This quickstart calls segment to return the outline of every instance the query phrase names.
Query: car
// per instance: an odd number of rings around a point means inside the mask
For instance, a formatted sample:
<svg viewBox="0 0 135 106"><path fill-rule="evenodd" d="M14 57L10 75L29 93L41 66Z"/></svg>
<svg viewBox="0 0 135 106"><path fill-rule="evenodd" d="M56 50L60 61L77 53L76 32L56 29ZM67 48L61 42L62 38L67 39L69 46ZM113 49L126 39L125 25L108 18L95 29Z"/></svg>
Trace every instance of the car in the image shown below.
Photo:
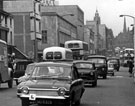
<svg viewBox="0 0 135 106"><path fill-rule="evenodd" d="M120 59L116 57L109 57L108 60L109 61L114 64L114 67L118 72L120 68Z"/></svg>
<svg viewBox="0 0 135 106"><path fill-rule="evenodd" d="M135 71L133 71L133 80L135 84Z"/></svg>
<svg viewBox="0 0 135 106"><path fill-rule="evenodd" d="M24 82L28 80L32 73L35 67L35 64L37 63L30 63L32 64L28 64L26 68L25 73L23 76L19 77L17 82L18 84L17 85L22 82Z"/></svg>
<svg viewBox="0 0 135 106"><path fill-rule="evenodd" d="M103 77L103 79L106 79L107 78L108 68L107 61L107 57L102 55L92 55L88 56L86 60L89 61L90 61L96 64L95 65L95 66L97 70L98 77L101 76L99 77Z"/></svg>
<svg viewBox="0 0 135 106"><path fill-rule="evenodd" d="M84 84L87 85L93 84L92 85L93 87L97 86L97 71L95 67L95 63L89 62L90 61L80 60L76 60L78 61L74 61L74 64L78 70L80 77L84 80Z"/></svg>
<svg viewBox="0 0 135 106"><path fill-rule="evenodd" d="M33 63L33 61L29 60L17 60L15 63L15 65L13 75L15 82L16 80L16 85L18 85L18 78L24 75L25 73L26 68L28 64Z"/></svg>
<svg viewBox="0 0 135 106"><path fill-rule="evenodd" d="M84 85L84 81L79 76L79 74L77 70L73 65L73 63L59 62L40 62L35 64L35 67L28 81L22 82L17 86L17 95L21 100L21 105L24 106L28 106L32 104L36 104L40 105L40 104L44 105L48 104L55 105L59 105L70 106L74 104L75 104L79 105L82 97L85 90Z"/></svg>
<svg viewBox="0 0 135 106"><path fill-rule="evenodd" d="M108 59L107 65L108 63L108 74L114 76L115 72L114 64L110 61Z"/></svg>

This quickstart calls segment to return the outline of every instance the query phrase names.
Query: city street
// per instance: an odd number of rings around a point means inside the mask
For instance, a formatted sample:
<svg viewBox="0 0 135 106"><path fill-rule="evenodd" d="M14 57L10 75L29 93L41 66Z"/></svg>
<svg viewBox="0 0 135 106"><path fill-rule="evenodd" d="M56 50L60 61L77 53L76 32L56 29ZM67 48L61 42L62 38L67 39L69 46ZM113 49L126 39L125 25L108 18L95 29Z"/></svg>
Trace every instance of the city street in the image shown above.
<svg viewBox="0 0 135 106"><path fill-rule="evenodd" d="M79 106L135 106L135 83L134 85L133 80L130 76L129 78L128 69L129 68L125 68L121 67L119 72L117 72L116 71L115 76L108 76L107 79L98 79L98 82L97 87L86 87L85 93L84 94L82 98L81 105ZM0 90L0 106L21 106L21 102L19 98L17 98L16 93L16 86L14 82L14 85L12 89L8 89L7 84L2 84Z"/></svg>

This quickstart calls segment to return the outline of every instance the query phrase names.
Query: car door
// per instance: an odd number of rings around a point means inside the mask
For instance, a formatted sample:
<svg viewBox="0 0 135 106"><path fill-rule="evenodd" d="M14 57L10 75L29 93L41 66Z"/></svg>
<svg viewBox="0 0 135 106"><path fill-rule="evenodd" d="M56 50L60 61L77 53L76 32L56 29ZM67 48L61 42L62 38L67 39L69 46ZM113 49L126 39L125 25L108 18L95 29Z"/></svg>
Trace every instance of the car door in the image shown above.
<svg viewBox="0 0 135 106"><path fill-rule="evenodd" d="M75 88L75 94L74 96L75 98L74 97L75 101L78 101L80 98L82 94L83 88L83 80L79 77L79 73L78 73L77 69L78 68L74 69L73 74L74 74Z"/></svg>

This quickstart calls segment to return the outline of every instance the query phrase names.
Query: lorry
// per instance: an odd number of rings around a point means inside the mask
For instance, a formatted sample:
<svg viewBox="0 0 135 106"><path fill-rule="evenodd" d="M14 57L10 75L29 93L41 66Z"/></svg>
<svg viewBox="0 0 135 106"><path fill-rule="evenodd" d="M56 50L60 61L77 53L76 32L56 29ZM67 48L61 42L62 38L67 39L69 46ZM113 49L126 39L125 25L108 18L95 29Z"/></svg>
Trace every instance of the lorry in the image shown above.
<svg viewBox="0 0 135 106"><path fill-rule="evenodd" d="M12 88L13 84L13 69L9 68L8 65L8 60L9 60L8 56L7 43L5 41L1 40L0 41L0 85L3 83L7 83L9 88Z"/></svg>

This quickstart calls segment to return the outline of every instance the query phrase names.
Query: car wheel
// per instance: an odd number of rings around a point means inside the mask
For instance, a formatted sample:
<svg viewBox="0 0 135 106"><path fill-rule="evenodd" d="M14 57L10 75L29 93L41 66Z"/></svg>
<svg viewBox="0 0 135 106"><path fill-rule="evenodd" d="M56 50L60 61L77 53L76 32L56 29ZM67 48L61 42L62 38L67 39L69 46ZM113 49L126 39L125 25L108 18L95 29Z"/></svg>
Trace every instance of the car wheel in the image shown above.
<svg viewBox="0 0 135 106"><path fill-rule="evenodd" d="M112 76L114 76L114 73L112 73Z"/></svg>
<svg viewBox="0 0 135 106"><path fill-rule="evenodd" d="M21 103L22 101L22 106L29 106L29 100L27 99L22 99Z"/></svg>
<svg viewBox="0 0 135 106"><path fill-rule="evenodd" d="M11 78L8 82L8 87L11 88L13 87L13 78Z"/></svg>
<svg viewBox="0 0 135 106"><path fill-rule="evenodd" d="M92 86L95 87L97 86L97 81L96 81L92 83Z"/></svg>
<svg viewBox="0 0 135 106"><path fill-rule="evenodd" d="M16 85L20 84L19 83L17 79L16 81Z"/></svg>
<svg viewBox="0 0 135 106"><path fill-rule="evenodd" d="M107 79L107 75L105 75L104 74L103 79Z"/></svg>
<svg viewBox="0 0 135 106"><path fill-rule="evenodd" d="M73 102L74 94L72 94L68 104L68 106L75 106L73 105L74 103Z"/></svg>
<svg viewBox="0 0 135 106"><path fill-rule="evenodd" d="M77 102L76 100L75 106L79 106L80 104L80 100L81 102L80 98Z"/></svg>

